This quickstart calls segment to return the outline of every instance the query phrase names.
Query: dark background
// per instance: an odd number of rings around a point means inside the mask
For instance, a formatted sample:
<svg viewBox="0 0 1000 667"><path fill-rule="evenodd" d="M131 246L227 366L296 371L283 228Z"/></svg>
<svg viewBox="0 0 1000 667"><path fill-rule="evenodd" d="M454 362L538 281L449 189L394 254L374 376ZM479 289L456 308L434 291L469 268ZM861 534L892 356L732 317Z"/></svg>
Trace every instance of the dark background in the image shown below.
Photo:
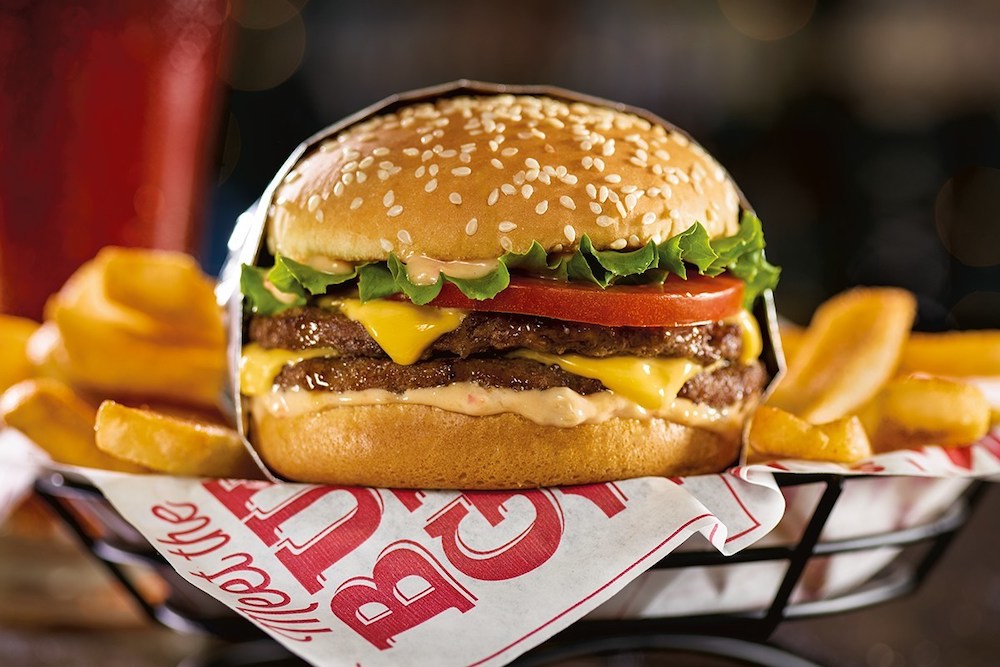
<svg viewBox="0 0 1000 667"><path fill-rule="evenodd" d="M785 268L778 294L779 310L795 321L806 322L817 303L850 284L897 285L913 290L920 298L919 329L1000 327L1000 1L887 0L549 1L511 0L502 3L431 1L250 0L232 21L235 52L224 76L228 85L218 179L212 198L206 264L215 269L222 261L225 237L236 215L251 203L297 143L316 130L391 93L461 78L511 83L549 83L645 107L687 129L728 167L765 222L771 260Z"/></svg>

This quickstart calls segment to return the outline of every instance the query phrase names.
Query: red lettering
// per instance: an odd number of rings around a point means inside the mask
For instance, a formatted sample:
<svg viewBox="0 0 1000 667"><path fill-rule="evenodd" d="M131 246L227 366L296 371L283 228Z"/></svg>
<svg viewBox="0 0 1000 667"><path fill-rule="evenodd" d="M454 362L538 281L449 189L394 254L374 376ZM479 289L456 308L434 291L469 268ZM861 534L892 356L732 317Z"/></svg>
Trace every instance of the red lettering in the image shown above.
<svg viewBox="0 0 1000 667"><path fill-rule="evenodd" d="M561 493L568 495L575 495L587 499L595 505L609 518L613 517L626 508L627 498L614 483L604 483L562 487L558 489Z"/></svg>
<svg viewBox="0 0 1000 667"><path fill-rule="evenodd" d="M563 531L562 512L557 500L548 492L534 490L523 492L469 492L452 502L430 520L424 530L431 536L441 538L444 552L451 564L465 574L480 580L493 581L512 579L532 571L547 561L557 550ZM494 528L506 521L504 503L515 497L522 497L529 501L535 510L535 516L519 533L505 543L489 550L478 550L467 544L460 534L460 525L473 509Z"/></svg>
<svg viewBox="0 0 1000 667"><path fill-rule="evenodd" d="M155 505L151 510L154 516L162 520L175 525L185 524L180 529L170 532L163 539L157 539L158 543L178 548L168 550L168 553L190 560L214 552L229 543L230 536L217 529L207 533L199 533L210 525L209 517L198 514L198 507L191 503L173 503L168 501L163 505ZM198 550L183 548L198 545Z"/></svg>
<svg viewBox="0 0 1000 667"><path fill-rule="evenodd" d="M253 504L252 495L271 484L258 482L222 480L206 482L205 487L252 530L266 545L273 548L277 558L310 594L322 590L325 580L321 573L365 542L377 529L382 517L382 501L377 492L371 489L347 487L308 487L272 510L262 511ZM318 530L305 540L298 541L282 532L282 524L306 511L319 500L332 494L348 494L351 498L351 505L341 516L317 517Z"/></svg>
<svg viewBox="0 0 1000 667"><path fill-rule="evenodd" d="M274 485L270 482L246 480L230 480L220 479L204 481L203 487L225 506L232 514L242 520L251 514L253 510L251 499L255 493Z"/></svg>
<svg viewBox="0 0 1000 667"><path fill-rule="evenodd" d="M344 582L332 597L330 607L336 616L359 635L382 651L390 648L396 636L428 621L446 610L454 608L463 613L473 608L476 598L449 575L430 553L414 542L400 541L390 545L380 554L373 567L371 578L359 577Z"/></svg>
<svg viewBox="0 0 1000 667"><path fill-rule="evenodd" d="M425 494L421 491L392 489L390 491L393 495L408 511L413 512L423 505Z"/></svg>

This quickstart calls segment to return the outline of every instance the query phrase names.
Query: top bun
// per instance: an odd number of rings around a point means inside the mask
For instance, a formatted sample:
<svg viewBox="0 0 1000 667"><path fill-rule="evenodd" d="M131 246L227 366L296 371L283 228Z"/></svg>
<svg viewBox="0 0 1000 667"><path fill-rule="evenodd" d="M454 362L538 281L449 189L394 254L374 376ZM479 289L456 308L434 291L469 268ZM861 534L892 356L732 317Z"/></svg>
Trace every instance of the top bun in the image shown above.
<svg viewBox="0 0 1000 667"><path fill-rule="evenodd" d="M727 173L704 149L682 134L616 109L546 97L503 95L446 98L404 107L347 128L304 157L277 188L269 214L269 244L271 251L320 268L333 260L355 262L384 261L392 251L404 261L415 255L446 261L495 259L507 251L525 252L535 240L550 252L572 251L586 233L597 249L630 249L665 240L700 222L713 238L734 235L738 229L739 195Z"/></svg>

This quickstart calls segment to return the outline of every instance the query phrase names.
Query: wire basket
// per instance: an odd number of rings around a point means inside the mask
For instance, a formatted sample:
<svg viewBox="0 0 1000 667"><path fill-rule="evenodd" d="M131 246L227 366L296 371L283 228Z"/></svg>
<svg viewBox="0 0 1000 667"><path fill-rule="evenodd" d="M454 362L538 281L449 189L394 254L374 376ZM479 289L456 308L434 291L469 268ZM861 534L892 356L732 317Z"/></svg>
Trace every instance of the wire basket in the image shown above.
<svg viewBox="0 0 1000 667"><path fill-rule="evenodd" d="M820 496L798 539L788 545L751 547L729 557L714 551L673 552L653 566L652 570L724 566L771 561L788 563L770 605L747 611L624 620L581 620L519 659L515 664L527 667L642 650L677 651L736 659L746 663L794 667L812 664L765 643L781 622L851 611L897 598L915 590L940 558L966 520L986 485L974 480L954 504L935 519L899 530L842 540L820 540L846 485L863 483L871 477L846 477L830 474L775 474L779 488L819 485ZM137 531L118 514L98 490L84 478L49 471L36 481L35 490L152 621L182 632L208 634L230 644L184 666L285 665L302 664L250 622L182 579ZM803 581L803 574L814 559L887 548L899 548L903 552L871 579L846 593L814 601L795 602L793 594ZM166 599L148 599L133 581L128 568L136 566L152 569L162 577L170 589Z"/></svg>

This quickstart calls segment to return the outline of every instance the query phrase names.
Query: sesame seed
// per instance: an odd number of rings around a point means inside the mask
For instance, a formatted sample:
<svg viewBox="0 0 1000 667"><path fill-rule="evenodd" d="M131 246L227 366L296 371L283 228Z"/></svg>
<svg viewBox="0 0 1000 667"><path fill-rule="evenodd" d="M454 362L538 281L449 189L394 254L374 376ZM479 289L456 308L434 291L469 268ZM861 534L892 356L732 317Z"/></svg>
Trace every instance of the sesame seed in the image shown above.
<svg viewBox="0 0 1000 667"><path fill-rule="evenodd" d="M348 171L354 171L359 166L357 161L352 160L344 165L341 170L345 172Z"/></svg>
<svg viewBox="0 0 1000 667"><path fill-rule="evenodd" d="M492 158L491 161L491 165L498 169L503 169L503 164L500 160L496 158Z"/></svg>
<svg viewBox="0 0 1000 667"><path fill-rule="evenodd" d="M400 205L394 205L386 212L387 216L391 217L395 217L399 215L403 212L403 207Z"/></svg>
<svg viewBox="0 0 1000 667"><path fill-rule="evenodd" d="M529 184L525 183L521 188L521 193L524 198L528 199L532 196L533 192L533 187Z"/></svg>
<svg viewBox="0 0 1000 667"><path fill-rule="evenodd" d="M674 185L678 185L680 183L680 179L673 173L671 173L666 176L667 181Z"/></svg>
<svg viewBox="0 0 1000 667"><path fill-rule="evenodd" d="M379 147L372 150L372 154L376 156L384 156L390 154L390 149L386 147Z"/></svg>
<svg viewBox="0 0 1000 667"><path fill-rule="evenodd" d="M353 173L343 173L341 177L341 181L346 185L350 185L353 181L354 177Z"/></svg>
<svg viewBox="0 0 1000 667"><path fill-rule="evenodd" d="M609 183L616 184L621 182L621 176L618 174L610 174L605 176L604 180Z"/></svg>
<svg viewBox="0 0 1000 667"><path fill-rule="evenodd" d="M567 240L571 242L575 241L576 237L576 231L574 227L570 225L566 225L563 230L564 235L567 239Z"/></svg>
<svg viewBox="0 0 1000 667"><path fill-rule="evenodd" d="M671 219L675 220L679 220L682 216L682 215L679 209L674 209L670 211L669 215Z"/></svg>
<svg viewBox="0 0 1000 667"><path fill-rule="evenodd" d="M452 175L457 176L469 176L472 172L471 168L463 166L464 167L458 167L451 170Z"/></svg>
<svg viewBox="0 0 1000 667"><path fill-rule="evenodd" d="M345 187L343 183L338 181L335 185L333 189L334 195L338 197L342 196L344 191Z"/></svg>
<svg viewBox="0 0 1000 667"><path fill-rule="evenodd" d="M587 155L582 158L581 162L582 166L586 169L590 169L593 165L594 160L591 156Z"/></svg>
<svg viewBox="0 0 1000 667"><path fill-rule="evenodd" d="M294 170L292 170L287 174L283 180L284 183L291 183L300 177L300 173Z"/></svg>
<svg viewBox="0 0 1000 667"><path fill-rule="evenodd" d="M593 164L599 171L603 172L605 169L605 165L604 161L600 158L594 158Z"/></svg>
<svg viewBox="0 0 1000 667"><path fill-rule="evenodd" d="M576 185L578 182L578 176L571 174L566 174L565 176L561 177L561 181L565 184L570 185Z"/></svg>
<svg viewBox="0 0 1000 667"><path fill-rule="evenodd" d="M517 154L518 149L514 147L507 147L502 150L500 154L504 157L511 157Z"/></svg>
<svg viewBox="0 0 1000 667"><path fill-rule="evenodd" d="M412 157L418 156L420 152L419 149L409 147L411 148L405 148L402 152L406 155Z"/></svg>
<svg viewBox="0 0 1000 667"><path fill-rule="evenodd" d="M424 190L429 193L434 191L437 187L437 179L432 177L425 185Z"/></svg>
<svg viewBox="0 0 1000 667"><path fill-rule="evenodd" d="M308 198L307 203L307 207L310 212L315 211L318 207L321 201L320 195L314 194Z"/></svg>
<svg viewBox="0 0 1000 667"><path fill-rule="evenodd" d="M462 203L462 199L461 195L457 192L453 192L449 194L449 200L452 204L459 205Z"/></svg>
<svg viewBox="0 0 1000 667"><path fill-rule="evenodd" d="M385 170L380 169L377 173L379 180L384 181L388 179L389 177L389 172Z"/></svg>
<svg viewBox="0 0 1000 667"><path fill-rule="evenodd" d="M526 178L526 173L522 170L514 175L512 180L515 186L520 186L525 182Z"/></svg>
<svg viewBox="0 0 1000 667"><path fill-rule="evenodd" d="M428 173L429 173L431 177L435 177L438 174L439 170L439 166L435 163L436 164L431 164L428 169Z"/></svg>
<svg viewBox="0 0 1000 667"><path fill-rule="evenodd" d="M524 162L525 166L531 169L539 169L541 168L537 160L534 158L528 157L530 158L526 158Z"/></svg>
<svg viewBox="0 0 1000 667"><path fill-rule="evenodd" d="M623 202L622 203L620 200L615 202L616 207L619 214L623 219L626 217L628 212Z"/></svg>
<svg viewBox="0 0 1000 667"><path fill-rule="evenodd" d="M635 157L630 157L629 162L635 166L644 168L648 165L646 162Z"/></svg>
<svg viewBox="0 0 1000 667"><path fill-rule="evenodd" d="M468 236L472 236L477 232L478 228L478 222L476 218L471 218L467 224L465 228L465 232Z"/></svg>
<svg viewBox="0 0 1000 667"><path fill-rule="evenodd" d="M420 137L420 142L425 145L431 142L434 138L431 134L426 134Z"/></svg>
<svg viewBox="0 0 1000 667"><path fill-rule="evenodd" d="M612 156L615 152L615 143L614 139L610 139L605 142L602 148L602 152L603 156L608 157Z"/></svg>
<svg viewBox="0 0 1000 667"><path fill-rule="evenodd" d="M449 149L440 152L440 156L443 158L448 159L455 157L459 154L455 149Z"/></svg>
<svg viewBox="0 0 1000 667"><path fill-rule="evenodd" d="M385 194L383 198L383 205L387 208L391 207L394 202L394 190L388 190Z"/></svg>
<svg viewBox="0 0 1000 667"><path fill-rule="evenodd" d="M549 174L544 172L540 172L538 176L538 180L548 186L551 182L551 178ZM534 172L534 170L531 171Z"/></svg>
<svg viewBox="0 0 1000 667"><path fill-rule="evenodd" d="M516 188L511 184L503 184L500 189L503 194L508 195L512 195L516 193Z"/></svg>
<svg viewBox="0 0 1000 667"><path fill-rule="evenodd" d="M321 210L317 210L315 214L315 217L318 222L323 222L324 220L324 212Z"/></svg>
<svg viewBox="0 0 1000 667"><path fill-rule="evenodd" d="M597 225L601 227L607 227L613 225L615 222L614 218L604 215L602 215L597 218Z"/></svg>
<svg viewBox="0 0 1000 667"><path fill-rule="evenodd" d="M643 215L642 220L642 225L648 225L654 223L656 220L656 215L654 211L649 211Z"/></svg>
<svg viewBox="0 0 1000 667"><path fill-rule="evenodd" d="M608 245L611 249L618 250L624 249L627 245L627 241L623 238L618 238Z"/></svg>
<svg viewBox="0 0 1000 667"><path fill-rule="evenodd" d="M501 237L500 241L500 245L501 245L503 249L509 252L513 250L513 244L508 237Z"/></svg>
<svg viewBox="0 0 1000 667"><path fill-rule="evenodd" d="M406 244L412 244L412 239L408 231L402 228L397 234L397 238L401 243Z"/></svg>
<svg viewBox="0 0 1000 667"><path fill-rule="evenodd" d="M598 194L598 201L603 204L609 198L610 192L606 185L601 185Z"/></svg>
<svg viewBox="0 0 1000 667"><path fill-rule="evenodd" d="M620 188L621 192L625 194L630 194L636 192L638 188L634 185L625 185Z"/></svg>
<svg viewBox="0 0 1000 667"><path fill-rule="evenodd" d="M509 232L514 230L517 226L516 224L510 221L504 221L499 222L498 229L501 232Z"/></svg>
<svg viewBox="0 0 1000 667"><path fill-rule="evenodd" d="M363 201L362 197L357 197L352 200L350 206L350 210L357 210L362 205Z"/></svg>
<svg viewBox="0 0 1000 667"><path fill-rule="evenodd" d="M497 201L499 196L499 191L495 187L490 193L487 200L488 205L490 206L494 205Z"/></svg>
<svg viewBox="0 0 1000 667"><path fill-rule="evenodd" d="M654 197L659 196L660 192L660 189L656 187L652 187L648 189L647 194L652 197Z"/></svg>
<svg viewBox="0 0 1000 667"><path fill-rule="evenodd" d="M425 175L426 171L426 168L423 164L416 169L414 173L417 178L421 178Z"/></svg>
<svg viewBox="0 0 1000 667"><path fill-rule="evenodd" d="M670 138L676 143L680 146L684 147L689 145L690 141L683 135L675 132L670 134Z"/></svg>
<svg viewBox="0 0 1000 667"><path fill-rule="evenodd" d="M630 211L636 207L638 200L637 196L633 193L628 193L625 198L625 204L626 208Z"/></svg>
<svg viewBox="0 0 1000 667"><path fill-rule="evenodd" d="M540 215L544 214L548 208L548 201L543 199L535 208L535 212Z"/></svg>
<svg viewBox="0 0 1000 667"><path fill-rule="evenodd" d="M589 205L592 212L596 215L601 214L603 210L601 206L596 202L592 201Z"/></svg>
<svg viewBox="0 0 1000 667"><path fill-rule="evenodd" d="M591 199L596 199L597 195L597 190L593 183L588 183L585 188L586 192Z"/></svg>
<svg viewBox="0 0 1000 667"><path fill-rule="evenodd" d="M471 162L471 156L468 152L464 152L459 155L459 159L461 163L467 164Z"/></svg>
<svg viewBox="0 0 1000 667"><path fill-rule="evenodd" d="M566 195L562 195L559 199L561 205L570 210L575 210L576 206L574 200L570 197ZM571 241L574 239L570 239Z"/></svg>
<svg viewBox="0 0 1000 667"><path fill-rule="evenodd" d="M393 248L392 243L387 239L381 238L379 242L381 248L386 252L391 252Z"/></svg>
<svg viewBox="0 0 1000 667"><path fill-rule="evenodd" d="M433 158L434 154L431 150L425 150L421 155L421 161L426 162Z"/></svg>
<svg viewBox="0 0 1000 667"><path fill-rule="evenodd" d="M671 159L670 154L666 151L662 149L658 149L653 153L656 157L664 161L668 161Z"/></svg>

